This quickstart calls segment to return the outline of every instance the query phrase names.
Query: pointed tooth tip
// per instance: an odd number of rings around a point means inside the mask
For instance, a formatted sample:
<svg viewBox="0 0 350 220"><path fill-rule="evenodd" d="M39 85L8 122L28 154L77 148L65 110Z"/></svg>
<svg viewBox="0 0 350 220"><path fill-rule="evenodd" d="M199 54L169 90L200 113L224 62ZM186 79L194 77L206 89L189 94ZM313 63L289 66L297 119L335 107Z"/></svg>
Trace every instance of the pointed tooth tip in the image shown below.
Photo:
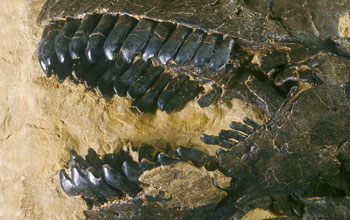
<svg viewBox="0 0 350 220"><path fill-rule="evenodd" d="M62 55L58 55L58 58L59 62L63 64L65 60L65 57L61 54Z"/></svg>
<svg viewBox="0 0 350 220"><path fill-rule="evenodd" d="M90 49L89 49L86 54L87 56L88 61L91 63L95 63L95 60L94 60Z"/></svg>
<svg viewBox="0 0 350 220"><path fill-rule="evenodd" d="M104 52L107 59L111 61L114 59L114 55L112 51L108 49L105 49Z"/></svg>
<svg viewBox="0 0 350 220"><path fill-rule="evenodd" d="M71 197L80 195L80 193L76 190L75 186L72 181L68 176L64 170L62 168L59 173L60 184L63 190L67 196Z"/></svg>
<svg viewBox="0 0 350 220"><path fill-rule="evenodd" d="M163 56L159 56L159 58L158 58L161 64L166 65L166 63L169 61Z"/></svg>
<svg viewBox="0 0 350 220"><path fill-rule="evenodd" d="M71 55L71 58L75 60L80 59L80 57L77 53L73 52L69 55Z"/></svg>
<svg viewBox="0 0 350 220"><path fill-rule="evenodd" d="M98 185L102 178L100 177L95 176L92 171L88 169L86 172L87 173L87 177L86 175L88 181L92 184L94 185Z"/></svg>
<svg viewBox="0 0 350 220"><path fill-rule="evenodd" d="M183 157L183 147L178 147L176 151L176 155L181 158Z"/></svg>

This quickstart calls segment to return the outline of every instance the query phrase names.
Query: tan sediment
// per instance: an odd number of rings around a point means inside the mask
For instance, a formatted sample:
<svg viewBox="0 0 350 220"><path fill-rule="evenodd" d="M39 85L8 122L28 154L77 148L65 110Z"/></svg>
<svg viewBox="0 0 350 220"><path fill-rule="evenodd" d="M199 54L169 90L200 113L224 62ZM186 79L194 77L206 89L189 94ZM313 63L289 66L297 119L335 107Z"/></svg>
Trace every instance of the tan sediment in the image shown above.
<svg viewBox="0 0 350 220"><path fill-rule="evenodd" d="M339 19L338 30L340 37L345 38L350 38L350 14L345 14L347 15L344 15Z"/></svg>

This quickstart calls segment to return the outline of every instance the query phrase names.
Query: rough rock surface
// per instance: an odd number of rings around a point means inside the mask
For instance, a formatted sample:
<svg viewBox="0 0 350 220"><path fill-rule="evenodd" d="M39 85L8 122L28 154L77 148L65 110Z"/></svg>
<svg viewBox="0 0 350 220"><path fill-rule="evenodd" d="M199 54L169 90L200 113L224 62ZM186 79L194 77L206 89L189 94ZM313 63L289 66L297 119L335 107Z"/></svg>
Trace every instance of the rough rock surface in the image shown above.
<svg viewBox="0 0 350 220"><path fill-rule="evenodd" d="M166 143L177 145L193 145L209 153L213 153L217 148L204 149L199 137L202 133L217 134L220 129L225 129L231 121L240 121L245 115L260 122L263 115L249 105L234 100L231 106L223 104L204 109L200 109L195 102L191 102L183 111L170 115L159 112L155 115L140 115L130 111L130 103L116 97L111 100L106 100L87 90L82 86L77 86L67 81L60 85L53 79L44 77L36 59L36 49L42 30L34 22L44 0L13 0L2 2L0 14L0 22L2 29L0 33L0 78L0 191L0 219L84 219L83 212L87 207L81 199L71 199L65 196L60 189L57 174L62 167L67 165L69 150L74 149L79 153L86 154L88 147L94 148L98 153L107 153L120 146L120 143L132 140L135 145L141 143L151 143L160 148L165 147ZM158 137L161 132L162 138Z"/></svg>
<svg viewBox="0 0 350 220"><path fill-rule="evenodd" d="M138 179L143 183L148 184L160 191L164 191L168 196L172 197L171 202L192 208L217 203L226 196L226 192L214 186L212 179L210 176L210 172L205 170L205 168L199 169L187 163L178 163L172 166L159 167L146 172ZM222 182L228 182L232 179L222 175L223 177Z"/></svg>

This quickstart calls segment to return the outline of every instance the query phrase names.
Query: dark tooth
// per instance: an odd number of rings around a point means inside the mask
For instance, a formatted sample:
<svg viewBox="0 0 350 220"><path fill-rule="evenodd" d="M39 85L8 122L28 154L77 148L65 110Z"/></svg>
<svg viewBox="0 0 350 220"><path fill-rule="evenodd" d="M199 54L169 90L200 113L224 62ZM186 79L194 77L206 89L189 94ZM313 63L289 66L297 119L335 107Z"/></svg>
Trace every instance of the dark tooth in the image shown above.
<svg viewBox="0 0 350 220"><path fill-rule="evenodd" d="M152 156L150 155L154 154L154 148L152 146L148 145L145 145L141 147L139 151L139 155L138 158L139 162L140 162L142 158L147 158L149 160L153 160Z"/></svg>
<svg viewBox="0 0 350 220"><path fill-rule="evenodd" d="M315 75L311 69L300 71L302 70L295 72L295 68L290 68L292 69L286 69L281 72L278 72L278 76L274 76L274 84L279 87L281 87L287 83L288 82L301 82L314 83L318 85L322 84L323 81ZM267 74L271 75L270 74L274 75L275 74L277 70L276 71L272 71Z"/></svg>
<svg viewBox="0 0 350 220"><path fill-rule="evenodd" d="M104 44L104 51L105 55L109 60L113 60L115 56L115 54L117 54L125 39L126 38L133 27L137 22L137 20L133 18L126 15L121 15L108 36Z"/></svg>
<svg viewBox="0 0 350 220"><path fill-rule="evenodd" d="M204 165L212 160L212 158L201 151L196 149L190 148L179 147L176 152L177 156L179 157L186 162L189 161L191 161L195 166L200 167L204 166Z"/></svg>
<svg viewBox="0 0 350 220"><path fill-rule="evenodd" d="M102 161L99 156L94 149L90 148L88 149L88 153L85 157L85 160L86 162L89 166L94 168L95 170L99 170L102 166Z"/></svg>
<svg viewBox="0 0 350 220"><path fill-rule="evenodd" d="M129 86L133 83L143 74L144 70L148 67L149 63L150 62L143 62L142 60L138 60L133 64L131 66L125 73L114 82L114 89L116 93L120 96L125 96L126 94L126 92Z"/></svg>
<svg viewBox="0 0 350 220"><path fill-rule="evenodd" d="M133 100L134 100L142 96L149 88L161 73L164 72L164 68L160 66L156 66L158 67L152 67L147 69L144 75L143 75L135 82L129 87L128 92L128 97Z"/></svg>
<svg viewBox="0 0 350 220"><path fill-rule="evenodd" d="M64 170L60 170L59 175L60 183L63 190L67 196L71 197L80 195L80 194L73 183L72 182L72 181L65 172Z"/></svg>
<svg viewBox="0 0 350 220"><path fill-rule="evenodd" d="M199 99L197 103L198 103L200 107L204 108L209 106L215 101L219 98L222 92L222 88L214 84L212 90L208 93Z"/></svg>
<svg viewBox="0 0 350 220"><path fill-rule="evenodd" d="M128 66L128 64L123 60L121 56L118 56L118 57L97 82L97 92L102 96L108 97L112 97L115 93L113 86L114 83L120 75L122 75L125 70Z"/></svg>
<svg viewBox="0 0 350 220"><path fill-rule="evenodd" d="M142 170L143 171L150 170L157 167L158 165L158 164L149 160L145 158L142 158L139 164L139 165Z"/></svg>
<svg viewBox="0 0 350 220"><path fill-rule="evenodd" d="M79 82L83 82L83 78L85 73L89 71L93 65L87 60L85 56L84 55L81 59L74 61L72 73L73 78Z"/></svg>
<svg viewBox="0 0 350 220"><path fill-rule="evenodd" d="M67 61L71 59L69 51L69 46L71 39L73 36L80 23L80 20L75 19L67 18L63 27L57 35L55 39L55 48L58 59L61 63L65 63Z"/></svg>
<svg viewBox="0 0 350 220"><path fill-rule="evenodd" d="M54 67L53 71L55 75L57 81L62 82L69 76L72 74L73 63L71 59L69 57L69 60L66 60L65 63L56 62L54 65Z"/></svg>
<svg viewBox="0 0 350 220"><path fill-rule="evenodd" d="M46 38L47 38L49 33L55 25L54 23L50 23L49 25L46 25L43 31L41 39L38 45L37 53L38 55L38 60L41 67L45 74L47 74L47 67L45 62L43 58L43 47L45 43L46 45Z"/></svg>
<svg viewBox="0 0 350 220"><path fill-rule="evenodd" d="M75 150L72 150L70 153L70 160L71 166L76 166L82 169L87 169L88 166L86 162L82 157L77 154Z"/></svg>
<svg viewBox="0 0 350 220"><path fill-rule="evenodd" d="M346 100L349 105L350 101L350 83L349 82L345 84L344 87L344 91Z"/></svg>
<svg viewBox="0 0 350 220"><path fill-rule="evenodd" d="M126 152L122 150L115 154L107 154L103 156L103 163L106 164L107 164L115 170L122 172L122 165L124 161L131 161L132 159L130 155Z"/></svg>
<svg viewBox="0 0 350 220"><path fill-rule="evenodd" d="M182 74L171 80L167 87L165 89L160 95L157 103L160 110L164 110L167 103L176 93L177 91L189 78L187 75L182 75Z"/></svg>
<svg viewBox="0 0 350 220"><path fill-rule="evenodd" d="M230 130L221 130L219 134L219 137L223 139L228 139L232 138L240 142L244 140L247 136L236 131Z"/></svg>
<svg viewBox="0 0 350 220"><path fill-rule="evenodd" d="M191 31L192 30L184 26L178 26L172 33L169 38L161 48L159 52L158 57L159 61L164 65L171 59L173 58L187 36Z"/></svg>
<svg viewBox="0 0 350 220"><path fill-rule="evenodd" d="M119 169L118 168L119 164L117 160L117 156L115 154L111 153L103 155L103 160L102 158L103 164L107 164L113 168L113 169L118 169L120 171L121 171L121 165L120 163L120 167Z"/></svg>
<svg viewBox="0 0 350 220"><path fill-rule="evenodd" d="M156 25L156 26L154 30L151 34L150 38L144 51L142 56L143 60L147 61L151 58L158 54L158 52L163 44L166 40L175 27L172 23L161 22Z"/></svg>
<svg viewBox="0 0 350 220"><path fill-rule="evenodd" d="M87 173L86 176L88 181L94 189L96 191L106 198L107 199L115 198L116 197L120 197L122 194L118 191L110 187L107 183L101 176L99 177L94 174L94 170L90 168L85 172Z"/></svg>
<svg viewBox="0 0 350 220"><path fill-rule="evenodd" d="M277 68L277 69L287 64L288 63L288 59L285 52L277 51L275 51L271 53L262 57L260 60L259 65L260 69L269 77L271 77L271 75L270 74L276 71L272 71Z"/></svg>
<svg viewBox="0 0 350 220"><path fill-rule="evenodd" d="M141 53L146 45L147 42L153 26L154 26L154 22L150 20L146 19L141 19L125 40L122 47L122 51L123 57L126 62L131 63L135 57L137 55Z"/></svg>
<svg viewBox="0 0 350 220"><path fill-rule="evenodd" d="M79 168L75 166L71 166L72 180L72 181L76 187L77 190L86 197L89 198L96 198L98 195L95 194L90 187L88 181L87 183L86 177Z"/></svg>
<svg viewBox="0 0 350 220"><path fill-rule="evenodd" d="M200 67L207 63L211 57L215 47L216 41L217 41L219 37L220 36L216 34L212 34L205 37L202 43L202 44L197 51L197 52L193 60L194 65Z"/></svg>
<svg viewBox="0 0 350 220"><path fill-rule="evenodd" d="M216 150L216 156L218 157L223 153L227 152L226 151L220 148Z"/></svg>
<svg viewBox="0 0 350 220"><path fill-rule="evenodd" d="M109 66L111 62L107 58L103 56L104 57L101 57L99 61L91 67L89 71L84 74L84 85L88 87L95 87L97 82L101 76L105 73L106 70Z"/></svg>
<svg viewBox="0 0 350 220"><path fill-rule="evenodd" d="M191 60L194 56L200 45L204 35L204 32L200 31L201 30L196 30L189 35L179 50L175 59L175 62L180 65L184 65L187 62Z"/></svg>
<svg viewBox="0 0 350 220"><path fill-rule="evenodd" d="M174 111L178 111L182 109L188 101L196 97L203 88L199 87L199 83L196 81L187 81L170 100L169 100L164 109L167 113L170 113Z"/></svg>
<svg viewBox="0 0 350 220"><path fill-rule="evenodd" d="M167 84L170 81L171 77L170 75L166 73L162 73L151 87L141 98L136 100L132 105L140 111L145 113L148 112L153 112L156 110L157 104L157 99L159 95L164 88Z"/></svg>
<svg viewBox="0 0 350 220"><path fill-rule="evenodd" d="M256 98L255 101L259 108L263 111L269 116L272 117L281 105L283 102L284 98L272 87L262 82L255 78L255 76L251 75L248 80L244 81L249 90L254 94Z"/></svg>
<svg viewBox="0 0 350 220"><path fill-rule="evenodd" d="M113 157L110 157L110 160L106 162L109 165L114 169L120 172L122 172L122 166L124 161L132 161L132 159L128 152L123 151L125 150L120 150L115 156L113 153ZM104 162L105 160L107 158L104 158Z"/></svg>
<svg viewBox="0 0 350 220"><path fill-rule="evenodd" d="M205 144L212 145L218 145L224 148L229 149L234 146L236 145L236 143L232 141L228 140L222 139L220 137L203 134L203 135L200 136L201 141L205 143Z"/></svg>
<svg viewBox="0 0 350 220"><path fill-rule="evenodd" d="M48 28L47 31L47 36L40 41L39 45L41 48L41 53L38 53L38 57L40 65L47 77L54 73L55 65L58 61L59 62L56 54L55 47L55 38L61 28L62 28L63 22L59 21L51 23L50 23Z"/></svg>
<svg viewBox="0 0 350 220"><path fill-rule="evenodd" d="M222 42L216 49L211 58L209 62L209 69L212 71L216 71L226 63L229 57L234 44L234 40L230 37L226 37Z"/></svg>
<svg viewBox="0 0 350 220"><path fill-rule="evenodd" d="M238 122L232 122L230 125L231 128L238 131L241 131L248 135L253 133L255 131L246 125Z"/></svg>
<svg viewBox="0 0 350 220"><path fill-rule="evenodd" d="M116 16L107 14L104 14L96 27L90 35L86 49L86 54L89 61L89 62L94 63L100 58L103 53L103 46L105 41L115 22L117 18Z"/></svg>
<svg viewBox="0 0 350 220"><path fill-rule="evenodd" d="M124 173L128 178L131 182L139 183L138 179L142 174L142 170L138 165L136 162L132 161L125 161L122 166L122 169Z"/></svg>
<svg viewBox="0 0 350 220"><path fill-rule="evenodd" d="M257 130L260 126L259 124L249 118L245 117L244 119L243 117L243 122L248 125L250 126L255 130Z"/></svg>
<svg viewBox="0 0 350 220"><path fill-rule="evenodd" d="M104 177L108 184L115 188L120 190L123 192L132 196L134 196L141 190L138 186L138 185L134 183L129 181L125 176L108 165L103 165L103 169Z"/></svg>
<svg viewBox="0 0 350 220"><path fill-rule="evenodd" d="M86 48L90 33L91 33L98 23L101 18L101 15L97 14L98 15L86 15L82 20L80 25L76 31L69 44L69 51L72 59L77 59L85 57L85 48Z"/></svg>
<svg viewBox="0 0 350 220"><path fill-rule="evenodd" d="M163 153L159 153L161 154L158 154L158 161L162 166L166 166L174 164L180 161L178 159L174 159Z"/></svg>

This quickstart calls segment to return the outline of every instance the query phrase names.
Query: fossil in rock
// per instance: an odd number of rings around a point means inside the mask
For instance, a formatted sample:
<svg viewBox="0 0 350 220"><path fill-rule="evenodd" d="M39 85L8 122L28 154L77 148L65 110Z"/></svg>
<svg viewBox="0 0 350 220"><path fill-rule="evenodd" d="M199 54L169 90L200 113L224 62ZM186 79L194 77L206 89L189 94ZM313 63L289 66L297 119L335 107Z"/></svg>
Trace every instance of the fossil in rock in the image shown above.
<svg viewBox="0 0 350 220"><path fill-rule="evenodd" d="M145 207L141 209L137 215L143 215L145 219L152 216L156 213L149 213L146 210L158 204L158 202L166 202L162 206L168 204L166 208L172 212L167 213L163 210L159 210L159 218L168 218L171 216L183 215L183 211L190 212L194 207L218 203L227 193L220 187L228 187L231 179L223 176L217 169L217 159L198 150L191 148L179 147L176 152L176 158L173 158L164 153L156 152L151 146L145 145L140 148L138 153L138 162L135 162L129 154L130 149L126 151L121 150L115 154L107 154L101 159L94 150L90 148L87 155L84 159L73 151L70 152L71 179L67 174L65 170L61 170L59 174L60 183L63 190L68 196L77 196L81 195L88 205L101 205L108 201L113 201L113 206L123 206L124 201L128 204L138 203L145 204ZM88 218L99 214L95 210L85 211ZM130 213L120 213L120 218L125 218L125 215L132 219L134 214ZM192 189L197 189L191 193L187 192ZM169 186L164 186L165 181ZM181 192L180 188L184 188Z"/></svg>
<svg viewBox="0 0 350 220"><path fill-rule="evenodd" d="M204 92L198 103L203 108L220 99L225 101L237 98L257 106L269 117L267 123L261 126L245 118L244 123L236 122L231 124L232 131L221 131L218 137L205 135L201 137L205 143L223 146L214 157L192 150L180 149L175 159L164 154L158 154L158 162L164 166L157 167L154 158L137 164L126 164L120 172L138 189L131 192L119 189L113 197L120 200L98 210L86 210L87 217L93 219L115 218L154 219L239 219L251 208L264 208L291 218L314 219L346 219L350 214L349 204L350 100L350 46L346 20L349 16L350 1L334 0L323 2L314 0L282 1L269 0L245 1L238 0L172 1L160 0L106 1L86 0L80 1L48 0L38 18L38 22L46 25L38 50L39 61L46 75L54 74L60 82L68 77L89 87L96 88L99 94L110 96L116 94L133 99L133 106L143 112L154 111L157 107L169 113L184 107L187 101ZM192 163L191 167L204 166L198 173L217 171L232 180L220 198L207 203L193 201L179 206L173 194L161 190L166 184L160 179L142 184L153 184L155 191L151 190L140 199L143 170L158 172L163 177L174 173L180 178L179 158ZM101 203L110 199L97 189L102 183L107 187L124 188L109 184L100 165L95 174L91 169L82 165L75 165L72 161L72 181L64 172L60 173L62 185L68 196L82 194L85 198ZM125 193L134 197L123 201ZM188 194L196 192L196 187L187 190Z"/></svg>

